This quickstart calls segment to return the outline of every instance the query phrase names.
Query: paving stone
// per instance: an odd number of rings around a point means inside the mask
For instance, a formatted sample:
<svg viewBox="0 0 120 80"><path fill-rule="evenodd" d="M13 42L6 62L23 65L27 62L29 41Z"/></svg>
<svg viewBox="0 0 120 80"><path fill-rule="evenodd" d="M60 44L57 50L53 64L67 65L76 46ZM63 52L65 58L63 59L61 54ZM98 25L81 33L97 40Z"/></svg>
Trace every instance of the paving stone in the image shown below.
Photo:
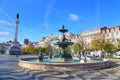
<svg viewBox="0 0 120 80"><path fill-rule="evenodd" d="M65 71L59 72L61 71L41 71L33 70L25 69L21 67L18 66L18 59L19 61L20 57L24 57L25 56L15 57L17 56L5 55L0 55L0 80L120 80L120 58L119 60L117 59L110 59L111 61L113 60L114 64L111 63L111 67L105 69L95 70L83 71L85 70L81 71ZM26 55L25 57L27 57ZM28 57L30 57L29 55Z"/></svg>

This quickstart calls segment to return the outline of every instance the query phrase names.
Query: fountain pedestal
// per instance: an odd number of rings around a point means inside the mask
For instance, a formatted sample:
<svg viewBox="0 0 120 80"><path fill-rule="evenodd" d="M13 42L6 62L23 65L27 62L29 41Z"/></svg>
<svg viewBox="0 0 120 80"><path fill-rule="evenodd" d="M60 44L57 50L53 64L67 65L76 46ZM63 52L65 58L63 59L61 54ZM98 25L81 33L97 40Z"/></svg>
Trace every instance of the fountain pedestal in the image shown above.
<svg viewBox="0 0 120 80"><path fill-rule="evenodd" d="M62 35L62 40L61 41L56 43L56 45L58 45L62 50L62 52L54 56L54 60L61 62L69 61L73 59L72 58L71 54L67 53L65 50L65 49L68 45L72 45L73 43L74 42L70 42L66 41L65 34L63 34L69 30L65 29L64 25L61 27L63 28L58 31L61 32L63 36Z"/></svg>
<svg viewBox="0 0 120 80"><path fill-rule="evenodd" d="M68 53L63 53L65 54L60 53L59 54L54 56L54 60L56 61L65 62L63 61L68 61L72 60L72 56Z"/></svg>

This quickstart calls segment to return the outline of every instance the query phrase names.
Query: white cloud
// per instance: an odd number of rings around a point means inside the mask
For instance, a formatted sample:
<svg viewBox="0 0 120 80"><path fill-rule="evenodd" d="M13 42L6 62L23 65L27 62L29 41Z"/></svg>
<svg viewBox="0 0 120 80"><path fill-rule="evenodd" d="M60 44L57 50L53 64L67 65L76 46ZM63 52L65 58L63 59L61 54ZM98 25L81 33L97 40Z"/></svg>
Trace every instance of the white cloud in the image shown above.
<svg viewBox="0 0 120 80"><path fill-rule="evenodd" d="M13 23L11 23L5 20L0 20L0 24L8 25L9 26L13 25Z"/></svg>
<svg viewBox="0 0 120 80"><path fill-rule="evenodd" d="M75 14L71 13L70 15L69 13L69 19L74 21L78 21L79 20L79 16Z"/></svg>
<svg viewBox="0 0 120 80"><path fill-rule="evenodd" d="M48 28L49 26L49 19L48 18L51 12L51 10L52 10L56 0L50 0L48 3L47 8L46 6L44 17L45 23L43 25Z"/></svg>
<svg viewBox="0 0 120 80"><path fill-rule="evenodd" d="M0 32L0 36L8 35L11 34L7 31L3 31L5 32Z"/></svg>

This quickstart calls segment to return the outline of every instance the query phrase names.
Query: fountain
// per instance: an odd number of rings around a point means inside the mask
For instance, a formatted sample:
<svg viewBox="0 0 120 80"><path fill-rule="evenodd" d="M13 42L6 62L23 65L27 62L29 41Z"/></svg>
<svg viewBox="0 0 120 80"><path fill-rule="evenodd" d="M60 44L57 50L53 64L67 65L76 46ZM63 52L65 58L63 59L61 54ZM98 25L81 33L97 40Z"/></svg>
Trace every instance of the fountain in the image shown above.
<svg viewBox="0 0 120 80"><path fill-rule="evenodd" d="M84 50L80 52L82 52L82 53L80 57L82 57L81 59L77 58L79 59L74 59L76 58L72 57L70 53L66 53L68 52L64 49L68 46L73 44L73 42L68 42L65 37L65 32L69 31L66 29L65 28L63 24L62 29L61 29L58 31L62 33L62 37L61 41L56 42L55 45L57 45L63 50L58 54L56 54L53 58L53 54L51 50L50 55L49 57L44 57L43 53L40 50L38 57L25 58L21 58L19 61L19 66L24 67L22 68L27 68L35 70L42 70L46 71L53 70L67 71L74 70L84 70L99 69L108 67L110 65L108 60L106 61L102 60L104 59L100 60L95 60L89 59L84 56Z"/></svg>
<svg viewBox="0 0 120 80"><path fill-rule="evenodd" d="M72 45L73 43L74 42L70 42L66 41L65 34L63 34L69 30L65 29L64 25L61 27L63 28L58 31L62 33L62 40L61 41L56 43L56 45L58 45L62 50L62 52L54 56L54 60L63 62L72 60L72 56L68 53L65 51L65 49L68 45Z"/></svg>

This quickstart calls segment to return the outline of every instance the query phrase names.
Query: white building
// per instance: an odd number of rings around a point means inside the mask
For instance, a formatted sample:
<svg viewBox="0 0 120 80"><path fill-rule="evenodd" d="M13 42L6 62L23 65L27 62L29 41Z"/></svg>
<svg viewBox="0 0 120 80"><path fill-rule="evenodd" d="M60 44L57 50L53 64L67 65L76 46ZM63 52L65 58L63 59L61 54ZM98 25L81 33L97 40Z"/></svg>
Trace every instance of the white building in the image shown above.
<svg viewBox="0 0 120 80"><path fill-rule="evenodd" d="M68 42L69 41L73 42L76 43L74 42L79 43L83 43L85 47L86 46L89 46L90 48L91 44L91 40L93 40L93 39L97 34L101 34L105 35L105 39L109 41L113 42L113 44L117 44L117 40L120 39L120 26L116 26L114 27L108 28L105 26L102 27L90 30L83 32L82 32L79 34L75 35L71 33L69 33L69 32L65 34L65 36ZM50 44L61 40L62 38L62 34L60 34L57 36L53 36L52 32L50 35L50 36L42 38L42 40L36 45L39 47L44 47L48 45L52 45Z"/></svg>
<svg viewBox="0 0 120 80"><path fill-rule="evenodd" d="M116 27L107 28L107 29L102 31L103 34L105 34L105 38L106 40L111 42L116 45L117 44L117 40L120 39L120 26L114 26Z"/></svg>
<svg viewBox="0 0 120 80"><path fill-rule="evenodd" d="M90 30L80 33L80 35L83 39L84 45L90 45L91 41L91 39L92 41L94 37L98 34L103 34L104 35L106 40L111 42L116 45L117 45L117 40L120 39L120 26L116 26L114 27L108 28L105 26L100 28L99 28L91 30Z"/></svg>
<svg viewBox="0 0 120 80"><path fill-rule="evenodd" d="M80 35L83 39L84 45L90 45L91 41L94 37L96 34L100 34L101 32L101 28L97 28L97 29L90 30L83 32L80 33Z"/></svg>

